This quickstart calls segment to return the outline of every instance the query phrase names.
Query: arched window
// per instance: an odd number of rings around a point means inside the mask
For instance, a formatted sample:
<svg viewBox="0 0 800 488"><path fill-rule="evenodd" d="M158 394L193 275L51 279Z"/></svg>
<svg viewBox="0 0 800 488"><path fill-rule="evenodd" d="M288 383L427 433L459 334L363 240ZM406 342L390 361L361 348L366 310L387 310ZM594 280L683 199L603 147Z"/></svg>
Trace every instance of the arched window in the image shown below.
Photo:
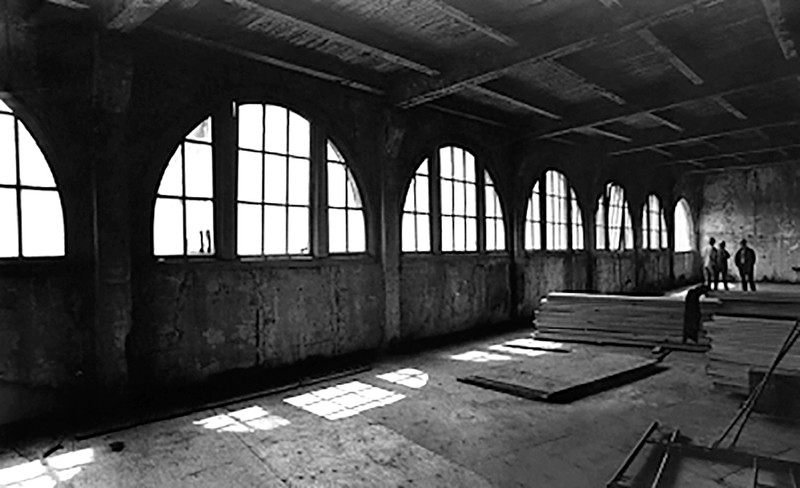
<svg viewBox="0 0 800 488"><path fill-rule="evenodd" d="M643 208L642 217L642 247L645 249L666 249L668 245L667 227L662 206L658 196L654 194L650 194Z"/></svg>
<svg viewBox="0 0 800 488"><path fill-rule="evenodd" d="M540 190L540 181L536 182L528 202L528 208L526 214L526 223L525 246L527 250L535 250L542 249L542 233L544 233L545 249L552 250L583 249L583 223L579 204L574 190L569 186L565 175L555 170L547 170L542 181L544 188ZM542 209L544 209L544 218L542 218Z"/></svg>
<svg viewBox="0 0 800 488"><path fill-rule="evenodd" d="M613 250L634 249L632 223L628 205L623 188L614 183L607 183L604 192L598 199L596 218L596 248Z"/></svg>
<svg viewBox="0 0 800 488"><path fill-rule="evenodd" d="M6 104L0 101L0 258L56 257L65 255L64 219L60 197L50 168L41 150L25 125Z"/></svg>
<svg viewBox="0 0 800 488"><path fill-rule="evenodd" d="M694 232L690 206L686 200L682 198L676 203L674 214L675 252L689 252L694 249L693 240Z"/></svg>
<svg viewBox="0 0 800 488"><path fill-rule="evenodd" d="M402 252L432 252L432 233L438 234L442 252L471 252L501 250L505 249L505 233L502 212L492 179L470 152L458 147L448 146L441 148L420 164L408 188L403 209L402 228ZM479 242L479 231L484 231L485 241ZM439 206L429 204L438 200Z"/></svg>
<svg viewBox="0 0 800 488"><path fill-rule="evenodd" d="M194 128L179 145L173 154L162 176L157 193L154 214L153 234L154 254L160 256L208 255L214 252L213 154L210 116Z"/></svg>
<svg viewBox="0 0 800 488"><path fill-rule="evenodd" d="M328 142L327 147L328 210L329 240L329 253L358 253L366 251L365 225L361 197L356 182L339 151L332 143Z"/></svg>

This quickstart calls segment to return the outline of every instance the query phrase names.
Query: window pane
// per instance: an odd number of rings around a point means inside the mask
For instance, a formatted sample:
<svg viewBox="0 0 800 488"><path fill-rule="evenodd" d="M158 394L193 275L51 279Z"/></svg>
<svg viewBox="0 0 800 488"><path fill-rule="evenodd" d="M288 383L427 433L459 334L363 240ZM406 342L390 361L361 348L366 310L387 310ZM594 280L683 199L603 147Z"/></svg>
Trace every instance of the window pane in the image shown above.
<svg viewBox="0 0 800 488"><path fill-rule="evenodd" d="M416 177L416 185L415 189L416 193L416 211L419 212L425 213L429 212L429 192L428 177L422 176L421 175Z"/></svg>
<svg viewBox="0 0 800 488"><path fill-rule="evenodd" d="M415 218L413 214L408 213L404 213L402 221L402 234L401 238L402 242L402 252L413 252L417 250L416 245Z"/></svg>
<svg viewBox="0 0 800 488"><path fill-rule="evenodd" d="M185 145L185 168L186 196L194 197L213 198L213 176L212 147L209 145L187 142Z"/></svg>
<svg viewBox="0 0 800 488"><path fill-rule="evenodd" d="M328 173L328 198L329 206L343 208L346 204L346 195L345 191L346 179L346 175L345 166L337 163L328 163L327 167Z"/></svg>
<svg viewBox="0 0 800 488"><path fill-rule="evenodd" d="M496 250L505 250L506 246L505 245L505 229L503 221L499 220L497 221L496 240L497 244L496 246Z"/></svg>
<svg viewBox="0 0 800 488"><path fill-rule="evenodd" d="M441 183L441 211L443 215L453 215L453 182L444 180Z"/></svg>
<svg viewBox="0 0 800 488"><path fill-rule="evenodd" d="M55 187L55 183L49 167L40 149L28 131L23 124L18 122L20 161L20 180L21 184L29 186L48 187Z"/></svg>
<svg viewBox="0 0 800 488"><path fill-rule="evenodd" d="M183 239L183 209L182 202L176 199L158 198L155 205L154 214L153 236L154 242L154 254L159 256L180 255L184 254Z"/></svg>
<svg viewBox="0 0 800 488"><path fill-rule="evenodd" d="M454 250L453 217L442 217L442 227L441 231L442 237L442 251L446 252Z"/></svg>
<svg viewBox="0 0 800 488"><path fill-rule="evenodd" d="M465 179L470 182L476 182L475 171L475 162L474 157L470 152L465 152L465 163L466 161L465 169L466 167Z"/></svg>
<svg viewBox="0 0 800 488"><path fill-rule="evenodd" d="M1 99L0 101L0 112L4 112L11 113L12 111L10 107L4 102Z"/></svg>
<svg viewBox="0 0 800 488"><path fill-rule="evenodd" d="M287 161L285 156L281 156L266 154L264 156L264 201L270 203L285 204L287 201Z"/></svg>
<svg viewBox="0 0 800 488"><path fill-rule="evenodd" d="M348 168L346 172L347 180L347 203L348 207L353 208L362 208L362 203L358 187L354 178L351 171Z"/></svg>
<svg viewBox="0 0 800 488"><path fill-rule="evenodd" d="M264 209L263 234L264 244L264 254L287 254L286 243L287 234L286 221L286 207L266 205Z"/></svg>
<svg viewBox="0 0 800 488"><path fill-rule="evenodd" d="M343 159L338 150L330 141L327 145L327 157L328 161L332 161L343 162Z"/></svg>
<svg viewBox="0 0 800 488"><path fill-rule="evenodd" d="M439 150L440 164L440 174L442 178L452 178L453 173L452 154L452 148L448 147L444 147Z"/></svg>
<svg viewBox="0 0 800 488"><path fill-rule="evenodd" d="M476 185L467 184L465 188L466 192L466 216L477 216L476 188ZM488 204L491 205L492 201Z"/></svg>
<svg viewBox="0 0 800 488"><path fill-rule="evenodd" d="M453 214L461 216L465 215L465 202L466 194L465 196L466 186L464 183L455 183L453 191L454 191L453 199L454 201Z"/></svg>
<svg viewBox="0 0 800 488"><path fill-rule="evenodd" d="M22 228L22 255L26 257L43 256L60 256L64 254L64 225L60 199L57 191L21 190Z"/></svg>
<svg viewBox="0 0 800 488"><path fill-rule="evenodd" d="M421 163L416 172L416 174L423 175L428 175L428 160L426 159Z"/></svg>
<svg viewBox="0 0 800 488"><path fill-rule="evenodd" d="M264 150L270 152L286 154L288 149L287 139L288 131L288 110L278 106L268 104L265 108L264 118L265 130L265 141Z"/></svg>
<svg viewBox="0 0 800 488"><path fill-rule="evenodd" d="M10 115L0 114L0 184L5 184L16 185L16 147L14 129L14 117Z"/></svg>
<svg viewBox="0 0 800 488"><path fill-rule="evenodd" d="M336 209L329 209L329 249L331 253L340 253L347 252L347 235L346 214L346 210Z"/></svg>
<svg viewBox="0 0 800 488"><path fill-rule="evenodd" d="M290 158L289 163L289 196L288 203L295 205L308 205L309 201L310 186L309 177L309 161L305 159Z"/></svg>
<svg viewBox="0 0 800 488"><path fill-rule="evenodd" d="M466 233L466 228L465 219L461 217L456 217L454 221L454 233L453 237L454 243L453 250L458 251L464 251L466 239L465 235Z"/></svg>
<svg viewBox="0 0 800 488"><path fill-rule="evenodd" d="M248 104L246 105L239 105L238 110L238 147L243 148L257 150L262 150L263 140L263 117L262 106L259 104Z"/></svg>
<svg viewBox="0 0 800 488"><path fill-rule="evenodd" d="M349 252L365 252L366 248L365 227L363 212L362 210L348 210L348 248Z"/></svg>
<svg viewBox="0 0 800 488"><path fill-rule="evenodd" d="M18 257L19 253L18 236L17 208L16 189L0 188L0 257Z"/></svg>
<svg viewBox="0 0 800 488"><path fill-rule="evenodd" d="M289 154L306 158L310 157L310 126L308 121L299 115L293 112L289 112Z"/></svg>
<svg viewBox="0 0 800 488"><path fill-rule="evenodd" d="M186 200L187 255L213 254L214 225L213 205L212 201L202 201Z"/></svg>
<svg viewBox="0 0 800 488"><path fill-rule="evenodd" d="M309 243L309 225L308 208L289 207L289 221L288 252L291 254L307 254L310 252Z"/></svg>
<svg viewBox="0 0 800 488"><path fill-rule="evenodd" d="M485 233L486 237L486 250L495 250L496 236L495 221L492 219L486 219L486 229Z"/></svg>
<svg viewBox="0 0 800 488"><path fill-rule="evenodd" d="M453 154L453 175L454 179L463 181L465 178L464 150L460 149L454 149Z"/></svg>
<svg viewBox="0 0 800 488"><path fill-rule="evenodd" d="M477 232L476 228L477 220L474 218L470 218L466 220L466 251L477 251Z"/></svg>
<svg viewBox="0 0 800 488"><path fill-rule="evenodd" d="M212 135L211 116L198 125L191 131L187 137L187 139L206 142L210 143L212 140Z"/></svg>
<svg viewBox="0 0 800 488"><path fill-rule="evenodd" d="M430 223L428 215L416 215L417 233L417 250L420 252L429 252L431 247L430 238Z"/></svg>
<svg viewBox="0 0 800 488"><path fill-rule="evenodd" d="M262 202L262 171L263 167L261 154L248 151L244 151L240 150L238 158L238 194L237 198L239 201L258 202Z"/></svg>
<svg viewBox="0 0 800 488"><path fill-rule="evenodd" d="M160 185L158 191L158 195L183 196L182 153L182 145L179 145L169 162L162 176Z"/></svg>
<svg viewBox="0 0 800 488"><path fill-rule="evenodd" d="M416 206L414 198L415 194L415 188L419 177L415 177L411 182L406 193L406 198L404 204L403 211L413 212L415 210Z"/></svg>
<svg viewBox="0 0 800 488"><path fill-rule="evenodd" d="M262 217L260 205L244 204L237 204L237 254L245 256L262 255ZM284 231L279 233L284 236Z"/></svg>

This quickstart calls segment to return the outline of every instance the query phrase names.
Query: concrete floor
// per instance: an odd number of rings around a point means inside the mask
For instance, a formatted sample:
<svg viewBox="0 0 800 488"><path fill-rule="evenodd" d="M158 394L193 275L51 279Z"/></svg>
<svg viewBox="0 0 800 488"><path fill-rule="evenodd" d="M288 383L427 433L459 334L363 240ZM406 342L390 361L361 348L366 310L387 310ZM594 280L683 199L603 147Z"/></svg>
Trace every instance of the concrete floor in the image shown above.
<svg viewBox="0 0 800 488"><path fill-rule="evenodd" d="M563 406L536 402L456 382L456 376L474 373L497 362L538 360L523 354L490 347L526 335L518 332L382 361L368 372L317 385L150 424L78 442L61 438L63 447L40 462L40 456L59 440L49 439L2 448L0 455L0 487L219 487L345 486L350 487L599 487L604 485L654 418L680 429L684 434L703 444L713 440L734 414L739 402L714 391L704 372L704 354L674 353L666 359L667 371ZM739 448L800 461L800 426L781 424L754 414L739 444ZM742 470L718 469L711 473L688 467L689 481L679 486L739 486ZM646 349L571 345L576 350L622 352L650 356ZM334 408L322 398L334 397L351 409ZM418 370L404 375L377 377L404 369ZM304 394L324 390L317 397Z"/></svg>

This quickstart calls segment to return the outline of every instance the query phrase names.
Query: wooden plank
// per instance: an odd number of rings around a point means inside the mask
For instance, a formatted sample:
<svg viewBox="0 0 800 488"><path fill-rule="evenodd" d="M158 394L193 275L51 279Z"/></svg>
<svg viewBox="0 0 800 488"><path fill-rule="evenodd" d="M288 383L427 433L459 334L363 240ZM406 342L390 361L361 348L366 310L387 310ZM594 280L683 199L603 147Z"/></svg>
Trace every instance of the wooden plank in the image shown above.
<svg viewBox="0 0 800 488"><path fill-rule="evenodd" d="M714 96L709 98L716 103L722 108L738 119L741 120L747 120L749 117L739 110L728 101L722 95Z"/></svg>
<svg viewBox="0 0 800 488"><path fill-rule="evenodd" d="M617 140L624 142L630 142L633 140L629 137L625 136L612 132L605 130L599 129L595 127L580 128L577 132L582 133L589 135L597 135Z"/></svg>
<svg viewBox="0 0 800 488"><path fill-rule="evenodd" d="M677 132L684 132L683 127L671 121L652 112L648 112L646 115L650 118L673 130Z"/></svg>
<svg viewBox="0 0 800 488"><path fill-rule="evenodd" d="M649 28L644 28L637 31L637 35L647 43L655 51L662 56L677 70L694 84L699 85L703 84L704 80L671 50L666 46L653 34Z"/></svg>
<svg viewBox="0 0 800 488"><path fill-rule="evenodd" d="M509 47L515 47L519 45L517 41L496 29L493 28L482 22L477 20L465 12L450 5L443 0L430 0L430 4L445 14L465 25Z"/></svg>
<svg viewBox="0 0 800 488"><path fill-rule="evenodd" d="M789 60L797 57L797 51L791 30L787 24L786 19L783 13L780 0L762 0L763 5L768 19L774 35L780 47L785 59Z"/></svg>
<svg viewBox="0 0 800 488"><path fill-rule="evenodd" d="M511 97L481 86L474 86L469 88L474 92L488 97L495 98L516 107L524 109L545 117L557 120L561 120L561 117L548 111L522 101L516 98Z"/></svg>

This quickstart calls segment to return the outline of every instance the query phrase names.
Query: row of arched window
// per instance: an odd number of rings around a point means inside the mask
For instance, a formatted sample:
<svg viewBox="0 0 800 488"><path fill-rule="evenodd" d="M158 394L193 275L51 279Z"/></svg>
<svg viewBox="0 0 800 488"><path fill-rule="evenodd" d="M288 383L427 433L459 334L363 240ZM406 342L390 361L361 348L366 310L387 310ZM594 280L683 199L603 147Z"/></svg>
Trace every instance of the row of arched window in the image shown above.
<svg viewBox="0 0 800 488"><path fill-rule="evenodd" d="M327 221L327 240L319 240L327 253L364 253L367 247L364 209L358 186L343 156L331 140L326 140L324 154L312 157L311 122L282 106L263 104L239 104L236 116L236 253L242 257L311 255L313 231L320 228L312 222L312 188L322 187ZM499 197L489 172L468 150L448 145L429 154L418 167L407 189L402 214L402 252L489 252L506 250L506 231ZM45 158L26 127L6 104L0 105L0 258L64 255L64 224L59 194ZM153 223L153 249L156 256L214 255L215 194L213 120L210 116L190 131L176 148L163 173L156 195ZM550 169L535 184L527 203L524 240L526 250L584 250L583 216L577 197L564 174ZM633 248L632 220L623 188L609 182L597 202L595 243L598 249L620 250ZM642 210L642 246L647 249L668 248L665 212L657 195L650 194ZM691 218L687 202L682 199L675 208L675 251L692 250Z"/></svg>

